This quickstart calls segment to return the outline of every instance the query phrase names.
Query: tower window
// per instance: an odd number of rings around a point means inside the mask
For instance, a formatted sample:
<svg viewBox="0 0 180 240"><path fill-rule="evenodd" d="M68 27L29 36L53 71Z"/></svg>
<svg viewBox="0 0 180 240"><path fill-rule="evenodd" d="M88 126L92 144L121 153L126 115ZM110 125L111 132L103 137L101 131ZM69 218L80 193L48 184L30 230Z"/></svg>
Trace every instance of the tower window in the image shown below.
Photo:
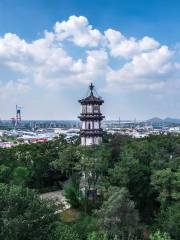
<svg viewBox="0 0 180 240"><path fill-rule="evenodd" d="M96 105L94 107L94 112L97 113L99 112L99 107L100 106Z"/></svg>
<svg viewBox="0 0 180 240"><path fill-rule="evenodd" d="M86 113L86 106L84 104L82 107L82 112L85 113Z"/></svg>
<svg viewBox="0 0 180 240"><path fill-rule="evenodd" d="M91 129L91 125L92 124L88 123L88 129Z"/></svg>
<svg viewBox="0 0 180 240"><path fill-rule="evenodd" d="M92 105L87 105L87 112L90 113L92 112Z"/></svg>

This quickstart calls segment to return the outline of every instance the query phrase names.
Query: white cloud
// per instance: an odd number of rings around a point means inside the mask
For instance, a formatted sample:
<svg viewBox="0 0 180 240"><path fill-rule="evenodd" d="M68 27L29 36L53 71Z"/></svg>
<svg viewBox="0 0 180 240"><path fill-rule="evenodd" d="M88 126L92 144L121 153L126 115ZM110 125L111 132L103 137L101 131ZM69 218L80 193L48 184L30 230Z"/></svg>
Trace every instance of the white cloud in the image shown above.
<svg viewBox="0 0 180 240"><path fill-rule="evenodd" d="M117 88L118 84L120 89L124 89L143 90L147 89L148 90L160 90L166 86L167 81L174 79L167 79L170 77L171 78L173 71L175 68L173 65L173 52L169 50L167 46L161 46L160 48L153 50L149 52L145 52L134 56L130 62L124 64L121 68L117 70L113 70L109 71L107 78L109 86L111 87Z"/></svg>
<svg viewBox="0 0 180 240"><path fill-rule="evenodd" d="M29 79L30 83L32 81L40 86L45 86L49 88L55 88L59 87L63 85L75 84L77 82L86 83L93 80L103 71L102 68L107 58L107 54L103 50L91 51L87 51L85 60L80 59L74 60L71 56L70 57L60 44L55 41L53 41L53 37L49 38L46 33L45 38L43 38L35 41L31 43L28 43L20 39L17 35L8 33L0 41L0 65L3 66L9 67L9 71L12 71L20 73L25 77Z"/></svg>
<svg viewBox="0 0 180 240"><path fill-rule="evenodd" d="M91 25L89 25L87 18L82 16L78 17L74 16L70 16L68 20L69 21L58 22L55 24L54 29L57 39L61 41L66 40L72 41L75 44L81 47L97 47L101 42L103 37L99 30L95 29L93 29Z"/></svg>
<svg viewBox="0 0 180 240"><path fill-rule="evenodd" d="M127 59L131 58L135 55L139 54L140 53L150 51L159 47L159 43L152 38L146 36L139 40L136 40L136 39L132 37L128 39L120 32L112 29L109 29L105 31L105 35L107 40L108 49L109 47L112 56L115 57L120 57L127 58Z"/></svg>
<svg viewBox="0 0 180 240"><path fill-rule="evenodd" d="M0 67L5 69L14 74L14 78L10 82L0 79L1 85L1 89L5 88L8 93L10 86L15 86L15 91L25 92L33 85L50 89L57 89L68 86L73 86L79 84L86 84L92 81L98 81L104 79L103 83L106 89L118 91L122 89L131 90L144 90L159 91L173 85L168 83L174 81L178 87L178 75L180 71L180 63L176 60L175 53L166 46L163 46L153 38L146 36L138 40L132 37L128 38L118 31L112 29L108 29L103 33L89 25L87 18L83 17L71 16L67 21L57 22L54 27L54 31L50 32L45 31L44 36L41 38L31 42L26 41L15 34L9 33L0 38ZM83 53L83 57L77 53L75 57L66 47L67 41L71 41L72 44L71 49L80 49ZM112 61L120 62L121 66L117 69L113 69ZM26 79L25 83L18 79Z"/></svg>

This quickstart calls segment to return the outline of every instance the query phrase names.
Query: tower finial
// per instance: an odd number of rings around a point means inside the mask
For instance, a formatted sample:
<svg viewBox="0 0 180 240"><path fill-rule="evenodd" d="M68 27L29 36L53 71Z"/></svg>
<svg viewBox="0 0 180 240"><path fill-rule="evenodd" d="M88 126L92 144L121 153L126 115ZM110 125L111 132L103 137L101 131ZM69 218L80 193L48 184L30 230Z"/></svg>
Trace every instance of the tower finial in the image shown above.
<svg viewBox="0 0 180 240"><path fill-rule="evenodd" d="M93 95L94 84L93 86L92 82L89 87L91 92L91 95Z"/></svg>

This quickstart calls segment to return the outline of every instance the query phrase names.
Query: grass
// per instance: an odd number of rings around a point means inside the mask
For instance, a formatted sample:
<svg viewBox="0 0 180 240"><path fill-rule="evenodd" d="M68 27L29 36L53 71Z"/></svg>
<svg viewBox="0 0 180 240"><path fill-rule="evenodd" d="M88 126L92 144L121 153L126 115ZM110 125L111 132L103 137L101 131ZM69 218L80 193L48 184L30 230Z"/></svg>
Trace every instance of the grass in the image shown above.
<svg viewBox="0 0 180 240"><path fill-rule="evenodd" d="M81 214L78 210L71 208L69 209L68 209L61 213L61 218L64 222L69 223L77 221L80 217Z"/></svg>

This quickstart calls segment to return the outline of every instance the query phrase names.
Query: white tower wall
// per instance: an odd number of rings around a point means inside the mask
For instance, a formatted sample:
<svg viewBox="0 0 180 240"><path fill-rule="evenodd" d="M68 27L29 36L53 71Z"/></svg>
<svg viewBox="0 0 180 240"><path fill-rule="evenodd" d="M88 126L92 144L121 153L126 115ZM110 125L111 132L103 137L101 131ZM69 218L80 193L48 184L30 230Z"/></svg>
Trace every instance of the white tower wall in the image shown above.
<svg viewBox="0 0 180 240"><path fill-rule="evenodd" d="M102 115L100 109L100 107L104 101L99 97L94 96L94 91L93 93L94 86L91 84L89 87L90 91L90 95L84 99L78 101L82 104L81 110L81 114L79 117L82 123L81 126L81 145L87 145L100 144L102 141L102 135L101 122L104 117Z"/></svg>

